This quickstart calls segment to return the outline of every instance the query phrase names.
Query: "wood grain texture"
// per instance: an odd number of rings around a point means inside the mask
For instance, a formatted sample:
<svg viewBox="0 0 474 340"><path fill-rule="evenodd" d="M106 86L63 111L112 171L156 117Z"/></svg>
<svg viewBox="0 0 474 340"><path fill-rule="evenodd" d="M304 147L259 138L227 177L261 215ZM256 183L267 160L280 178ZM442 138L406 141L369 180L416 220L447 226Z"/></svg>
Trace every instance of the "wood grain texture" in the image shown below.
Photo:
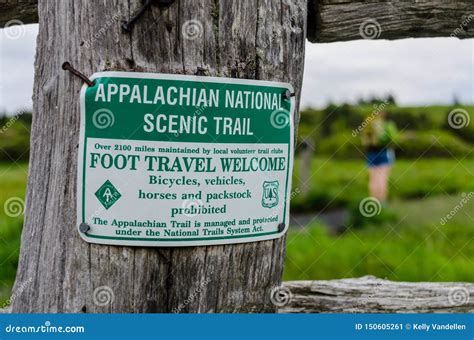
<svg viewBox="0 0 474 340"><path fill-rule="evenodd" d="M24 24L38 23L38 19L37 0L0 0L0 28L7 26L12 23L11 20L17 21L18 20Z"/></svg>
<svg viewBox="0 0 474 340"><path fill-rule="evenodd" d="M285 249L285 239L237 245L181 248L138 248L87 244L81 240L76 229L76 180L79 121L79 92L82 84L79 79L60 69L65 60L86 74L107 70L115 70L185 74L202 74L213 76L271 80L292 83L299 97L302 82L307 4L304 0L254 1L208 0L204 1L178 0L168 8L153 7L140 18L129 35L120 30L120 21L128 18L142 5L139 0L75 1L42 0L39 4L39 33L35 68L34 101L30 164L21 252L12 308L13 312L270 312L277 310L269 298L272 287L280 285ZM185 22L196 19L200 25L196 39L187 39L184 34Z"/></svg>
<svg viewBox="0 0 474 340"><path fill-rule="evenodd" d="M462 39L474 37L474 2L470 0L447 1L443 0L411 0L407 1L367 0L310 0L308 10L308 40L312 42L332 42L365 39L396 39L426 37L454 37Z"/></svg>
<svg viewBox="0 0 474 340"><path fill-rule="evenodd" d="M474 2L470 0L410 0L406 1L396 0L309 0L308 11L308 41L313 42L330 42L356 40L374 36L378 39L398 39L422 37L454 37L462 39L474 37ZM8 20L18 19L26 23L32 23L37 22L36 1L24 0L0 0L0 27L3 27ZM369 25L368 20L375 20L379 26ZM361 27L366 30L364 37L361 33ZM233 7L239 8L240 4ZM380 27L376 31L374 27Z"/></svg>
<svg viewBox="0 0 474 340"><path fill-rule="evenodd" d="M369 276L359 278L353 279L310 281L294 281L284 282L279 290L282 296L280 300L282 306L277 310L281 313L474 313L474 283L458 283L448 282L444 283L424 282L396 282L379 279ZM10 313L10 308L0 309L0 313Z"/></svg>
<svg viewBox="0 0 474 340"><path fill-rule="evenodd" d="M474 284L470 283L395 282L376 278L371 276L366 276L360 278L323 281L298 281L284 282L281 289L286 295L286 304L278 310L282 313L474 313Z"/></svg>

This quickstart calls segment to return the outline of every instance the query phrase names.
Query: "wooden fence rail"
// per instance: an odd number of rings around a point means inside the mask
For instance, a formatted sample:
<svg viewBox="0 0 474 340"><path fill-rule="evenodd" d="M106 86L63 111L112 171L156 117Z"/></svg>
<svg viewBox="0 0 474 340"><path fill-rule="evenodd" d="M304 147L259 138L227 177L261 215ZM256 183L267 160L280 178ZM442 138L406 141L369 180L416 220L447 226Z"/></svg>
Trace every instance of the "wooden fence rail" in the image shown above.
<svg viewBox="0 0 474 340"><path fill-rule="evenodd" d="M279 313L474 313L474 284L464 283L400 282L395 282L376 278L372 276L365 276L360 278L320 281L292 281L284 282L282 286L277 292L276 303L280 305ZM9 309L0 309L0 313L8 313Z"/></svg>
<svg viewBox="0 0 474 340"><path fill-rule="evenodd" d="M474 284L464 283L400 282L395 282L376 278L372 276L365 276L360 278L323 281L294 281L284 282L280 291L282 305L279 309L279 313L411 313L474 313Z"/></svg>
<svg viewBox="0 0 474 340"><path fill-rule="evenodd" d="M361 39L395 39L433 37L455 37L461 39L474 38L474 3L470 0L458 0L454 1L438 0L426 0L420 1L414 0L404 1L394 0L390 1L382 0L310 0L308 6L308 30L307 34L308 40L315 43L345 41Z"/></svg>
<svg viewBox="0 0 474 340"><path fill-rule="evenodd" d="M8 26L10 24L14 24L15 22L10 20L18 20L25 24L38 23L38 17L37 0L0 0L0 27Z"/></svg>

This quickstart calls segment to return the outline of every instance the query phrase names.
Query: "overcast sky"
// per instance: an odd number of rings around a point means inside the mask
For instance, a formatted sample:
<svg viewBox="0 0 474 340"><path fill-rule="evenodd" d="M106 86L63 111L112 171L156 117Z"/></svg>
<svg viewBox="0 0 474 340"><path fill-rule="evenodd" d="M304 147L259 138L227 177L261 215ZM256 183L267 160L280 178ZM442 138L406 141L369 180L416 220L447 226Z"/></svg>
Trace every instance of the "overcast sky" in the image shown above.
<svg viewBox="0 0 474 340"><path fill-rule="evenodd" d="M447 38L435 39L409 39L394 41L372 41L364 40L340 43L306 45L306 58L302 97L303 107L311 106L322 107L330 101L337 103L357 100L357 98L392 93L401 105L451 104L455 95L465 104L474 104L474 39L462 40ZM0 111L14 112L20 108L31 106L34 54L38 25L23 26L23 31L9 31L13 28L0 30Z"/></svg>

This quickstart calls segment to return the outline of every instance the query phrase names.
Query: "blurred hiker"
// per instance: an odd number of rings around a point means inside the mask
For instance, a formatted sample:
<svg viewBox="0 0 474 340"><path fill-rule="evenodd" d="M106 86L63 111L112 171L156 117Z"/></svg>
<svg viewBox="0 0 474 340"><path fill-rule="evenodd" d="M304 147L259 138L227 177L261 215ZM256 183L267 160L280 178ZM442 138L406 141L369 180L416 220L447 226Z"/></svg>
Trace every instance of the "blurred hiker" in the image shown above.
<svg viewBox="0 0 474 340"><path fill-rule="evenodd" d="M362 131L362 144L365 148L366 152L366 161L369 168L369 192L370 196L374 197L383 203L388 199L388 181L390 169L395 159L393 147L393 143L397 137L397 130L396 126L393 122L386 120L386 113L382 111L375 115L370 116L367 120L367 124Z"/></svg>

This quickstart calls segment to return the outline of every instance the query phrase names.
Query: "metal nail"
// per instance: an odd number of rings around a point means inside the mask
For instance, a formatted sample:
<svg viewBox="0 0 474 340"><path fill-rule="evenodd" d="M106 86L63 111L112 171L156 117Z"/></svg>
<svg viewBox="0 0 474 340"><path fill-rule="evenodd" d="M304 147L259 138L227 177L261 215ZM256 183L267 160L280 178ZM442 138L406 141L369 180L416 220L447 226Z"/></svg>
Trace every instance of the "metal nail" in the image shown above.
<svg viewBox="0 0 474 340"><path fill-rule="evenodd" d="M122 29L126 32L131 32L132 27L134 24L143 14L153 3L154 2L161 6L168 6L172 4L175 0L146 0L142 7L133 15L131 19L127 21L123 21L121 25Z"/></svg>
<svg viewBox="0 0 474 340"><path fill-rule="evenodd" d="M291 93L288 89L283 93L283 97L288 100L292 97L295 96L295 93Z"/></svg>
<svg viewBox="0 0 474 340"><path fill-rule="evenodd" d="M73 68L69 62L64 62L62 65L62 69L65 70L67 70L76 76L80 78L89 86L94 86L94 82L92 81L86 76L77 70Z"/></svg>
<svg viewBox="0 0 474 340"><path fill-rule="evenodd" d="M87 234L90 231L91 227L86 223L81 223L79 227L80 232Z"/></svg>
<svg viewBox="0 0 474 340"><path fill-rule="evenodd" d="M285 222L284 224L283 222L279 224L278 227L278 232L283 232L285 228L286 224L285 226Z"/></svg>

